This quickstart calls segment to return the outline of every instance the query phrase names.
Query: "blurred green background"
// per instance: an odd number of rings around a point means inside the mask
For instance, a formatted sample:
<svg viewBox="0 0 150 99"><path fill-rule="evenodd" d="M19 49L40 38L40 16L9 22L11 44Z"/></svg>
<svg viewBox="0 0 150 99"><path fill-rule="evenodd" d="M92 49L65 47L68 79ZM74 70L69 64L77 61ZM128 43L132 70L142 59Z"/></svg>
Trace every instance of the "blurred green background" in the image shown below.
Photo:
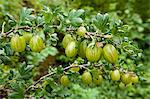
<svg viewBox="0 0 150 99"><path fill-rule="evenodd" d="M144 97L144 94L150 94L150 92L149 87L146 86L150 84L150 58L150 0L0 0L0 29L4 21L6 22L6 26L5 31L7 31L11 28L8 24L12 22L6 21L10 18L14 18L10 16L14 16L15 19L18 19L19 14L22 7L26 7L35 9L35 12L38 12L43 9L44 6L48 6L52 8L58 6L62 7L62 9L67 10L74 9L78 9L82 8L82 9L86 10L86 14L94 14L99 12L102 13L108 13L113 15L117 18L121 19L124 23L129 25L129 31L131 31L127 34L129 38L133 40L135 44L139 46L139 48L143 50L143 54L142 58L141 63L143 63L143 70L145 74L145 77L147 81L148 82L143 84L146 84L139 88L139 90Z"/></svg>

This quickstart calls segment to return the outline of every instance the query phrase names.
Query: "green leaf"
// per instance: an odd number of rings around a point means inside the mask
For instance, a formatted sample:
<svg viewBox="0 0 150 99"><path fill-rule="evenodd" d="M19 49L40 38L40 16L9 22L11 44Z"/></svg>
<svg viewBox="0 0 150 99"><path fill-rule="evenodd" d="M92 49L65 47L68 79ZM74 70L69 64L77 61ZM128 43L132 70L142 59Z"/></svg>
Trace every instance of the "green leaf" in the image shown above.
<svg viewBox="0 0 150 99"><path fill-rule="evenodd" d="M72 24L76 26L82 23L84 21L80 18L72 18L71 21Z"/></svg>
<svg viewBox="0 0 150 99"><path fill-rule="evenodd" d="M27 56L27 57L29 61L29 63L27 64L37 65L41 62L43 62L49 55L54 56L58 53L57 49L56 48L51 46L48 46L39 53L32 52L31 54Z"/></svg>
<svg viewBox="0 0 150 99"><path fill-rule="evenodd" d="M81 17L80 17L84 12L85 11L81 9L76 11L77 10L72 9L74 10L71 10L66 18L65 22L66 20L66 24L70 24L74 26L79 26L82 22L83 24L83 21ZM63 20L63 17L60 18Z"/></svg>
<svg viewBox="0 0 150 99"><path fill-rule="evenodd" d="M36 21L38 25L39 27L39 25L43 25L44 23L44 18L39 16L40 17L36 17Z"/></svg>
<svg viewBox="0 0 150 99"><path fill-rule="evenodd" d="M47 7L45 7L45 10L43 12L45 23L50 23L53 17L53 14L51 10Z"/></svg>
<svg viewBox="0 0 150 99"><path fill-rule="evenodd" d="M11 83L11 86L14 91L13 92L9 94L9 99L24 99L24 85L21 83Z"/></svg>
<svg viewBox="0 0 150 99"><path fill-rule="evenodd" d="M45 56L46 57L49 55L54 56L58 53L57 49L55 47L49 46L51 47L46 47L45 49L41 51L41 54Z"/></svg>
<svg viewBox="0 0 150 99"><path fill-rule="evenodd" d="M32 14L31 16L33 9L24 8L21 10L20 19L20 24L26 25L27 23L27 25L31 23L31 21L35 19L35 18Z"/></svg>
<svg viewBox="0 0 150 99"><path fill-rule="evenodd" d="M27 80L30 79L31 75L32 77L32 72L33 66L28 65L28 67L26 64L22 64L18 70L20 74L21 77L19 78Z"/></svg>
<svg viewBox="0 0 150 99"><path fill-rule="evenodd" d="M84 10L82 9L77 10L77 11L73 9L69 14L69 18L71 19L72 18L76 18L81 16L84 12Z"/></svg>
<svg viewBox="0 0 150 99"><path fill-rule="evenodd" d="M109 18L107 13L103 15L99 13L98 13L93 20L93 23L100 31L105 33L106 31L107 33L108 26Z"/></svg>

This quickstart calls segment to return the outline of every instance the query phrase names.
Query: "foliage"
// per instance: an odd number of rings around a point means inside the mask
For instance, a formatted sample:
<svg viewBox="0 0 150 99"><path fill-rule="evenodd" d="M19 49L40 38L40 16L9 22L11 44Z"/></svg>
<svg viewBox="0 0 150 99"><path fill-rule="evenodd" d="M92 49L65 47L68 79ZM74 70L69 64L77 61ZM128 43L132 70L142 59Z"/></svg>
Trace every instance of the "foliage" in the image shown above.
<svg viewBox="0 0 150 99"><path fill-rule="evenodd" d="M150 64L146 61L150 59L145 55L149 55L149 47L144 46L142 44L149 45L149 36L146 34L149 28L149 18L144 16L150 11L148 10L139 14L139 10L143 9L143 7L137 8L138 4L135 0L125 0L121 1L117 0L110 1L104 0L87 0L87 2L83 2L82 0L74 0L70 2L70 0L51 0L51 2L39 0L35 1L25 0L16 0L7 2L4 0L0 0L0 19L5 19L0 22L2 30L0 35L0 97L13 98L19 99L24 98L62 98L73 99L71 98L87 99L112 98L119 99L123 97L128 99L133 98L150 98L149 83L150 85L149 75L150 75L148 66L144 66L143 64L148 65ZM71 58L66 56L62 42L65 34L71 35L71 39L78 45L84 40L87 40L88 47L94 48L95 47L102 47L107 44L112 44L116 49L119 55L118 61L110 63L105 57L98 57L98 62L89 62L86 57L78 56L78 51L75 55L71 55ZM25 31L30 34L39 36L45 45L39 52L33 52L29 43L26 44L25 51L19 52L15 52L12 48L10 42L11 38L15 35L24 36ZM116 81L112 81L110 75L111 70L119 70L121 77L123 73L136 74L139 78L139 83L135 84L123 84L120 78ZM82 75L84 71L91 72L92 78L102 75L103 80L100 85L95 85L94 83L88 84L84 84L82 80ZM65 73L70 81L69 85L64 86L61 83L60 79ZM80 26L85 27L87 32L80 36L77 32ZM35 47L40 46L38 42ZM81 49L76 46L76 50ZM6 94L1 94L3 91ZM86 47L82 50L85 51ZM94 55L97 52L93 52ZM111 54L117 54L112 52ZM76 70L76 68L81 70ZM69 51L70 47L68 47Z"/></svg>

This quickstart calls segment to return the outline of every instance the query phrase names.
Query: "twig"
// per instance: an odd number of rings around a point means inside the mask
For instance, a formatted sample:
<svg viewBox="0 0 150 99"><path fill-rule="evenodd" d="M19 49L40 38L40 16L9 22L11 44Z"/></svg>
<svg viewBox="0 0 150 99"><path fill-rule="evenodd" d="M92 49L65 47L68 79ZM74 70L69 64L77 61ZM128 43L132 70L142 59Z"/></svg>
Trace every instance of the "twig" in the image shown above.
<svg viewBox="0 0 150 99"><path fill-rule="evenodd" d="M54 72L49 74L48 74L44 76L43 76L32 85L28 87L25 91L25 93L29 90L34 87L43 80L47 77L52 76L50 75L56 74ZM84 65L79 65L77 66L71 65L67 67L64 68L64 71L69 69L73 67L77 67L84 68L90 65L88 64L82 64Z"/></svg>
<svg viewBox="0 0 150 99"><path fill-rule="evenodd" d="M67 31L72 32L76 31L76 29L74 28L66 28Z"/></svg>
<svg viewBox="0 0 150 99"><path fill-rule="evenodd" d="M44 76L43 76L32 85L28 87L25 91L25 93L30 90L30 89L34 87L43 80L47 77L48 77L56 73L57 72L53 72L49 74L48 74ZM76 67L85 68L91 65L89 64L75 65L71 64L70 66L64 68L63 70L65 71L73 67ZM94 64L94 66L99 67L97 66L102 66L102 64Z"/></svg>
<svg viewBox="0 0 150 99"><path fill-rule="evenodd" d="M67 67L64 68L64 72L66 70L68 70L73 67L74 67L86 68L86 67L90 65L88 64L83 64L81 65L71 65Z"/></svg>
<svg viewBox="0 0 150 99"><path fill-rule="evenodd" d="M30 90L30 89L34 87L43 80L47 77L51 76L51 75L55 74L55 72L51 72L53 73L48 74L44 76L43 76L32 85L28 87L25 91L25 93ZM63 70L65 71L70 69L70 68L74 67L87 68L85 67L90 66L90 64L86 64L78 65L73 65L73 64L69 66L64 68ZM98 66L103 66L101 65L95 64L96 68Z"/></svg>
<svg viewBox="0 0 150 99"><path fill-rule="evenodd" d="M6 36L10 34L11 32L15 32L17 30L22 29L26 30L24 29L30 29L33 27L25 26L21 26L17 27L17 26L14 28L13 28L7 32L4 33L4 29L5 21L2 26L2 32L4 36ZM96 32L87 32L86 35L87 39L89 35L91 38L93 36L107 38L111 38L114 36L110 35L105 35L101 33L99 34ZM67 28L66 30L70 32L73 32L77 30L74 28ZM56 25L54 25L50 27L57 28L59 27ZM38 26L37 25L37 27L38 27Z"/></svg>
<svg viewBox="0 0 150 99"><path fill-rule="evenodd" d="M95 32L87 32L86 35L89 36L93 36L106 38L112 38L114 36L111 35L107 35L109 34L105 35L101 33L99 34Z"/></svg>
<svg viewBox="0 0 150 99"><path fill-rule="evenodd" d="M11 33L12 32L14 32L19 29L30 29L32 27L26 26L21 26L19 27L13 28L7 32L5 32L5 35L7 35Z"/></svg>
<svg viewBox="0 0 150 99"><path fill-rule="evenodd" d="M44 76L43 76L32 85L28 87L25 91L25 93L29 90L34 87L44 79L47 77L52 76L50 75L56 74L54 72L52 73L50 73Z"/></svg>
<svg viewBox="0 0 150 99"><path fill-rule="evenodd" d="M104 66L103 65L98 63L96 64L92 64L96 67Z"/></svg>
<svg viewBox="0 0 150 99"><path fill-rule="evenodd" d="M87 39L89 35L90 37L94 36L99 37L108 38L109 39L113 37L113 35L107 35L109 34L105 35L103 33L99 33L99 34L96 32L87 32L86 35ZM70 32L73 32L77 30L74 28L67 28L66 30Z"/></svg>

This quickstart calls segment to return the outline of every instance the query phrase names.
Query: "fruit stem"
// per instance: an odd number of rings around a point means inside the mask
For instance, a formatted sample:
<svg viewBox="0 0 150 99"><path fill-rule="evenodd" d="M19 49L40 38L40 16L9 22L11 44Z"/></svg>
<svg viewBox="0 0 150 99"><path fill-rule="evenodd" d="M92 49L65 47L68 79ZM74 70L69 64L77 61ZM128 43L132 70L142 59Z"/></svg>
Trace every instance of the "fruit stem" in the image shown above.
<svg viewBox="0 0 150 99"><path fill-rule="evenodd" d="M113 68L111 69L115 70L116 68L116 66L113 62L112 66Z"/></svg>

